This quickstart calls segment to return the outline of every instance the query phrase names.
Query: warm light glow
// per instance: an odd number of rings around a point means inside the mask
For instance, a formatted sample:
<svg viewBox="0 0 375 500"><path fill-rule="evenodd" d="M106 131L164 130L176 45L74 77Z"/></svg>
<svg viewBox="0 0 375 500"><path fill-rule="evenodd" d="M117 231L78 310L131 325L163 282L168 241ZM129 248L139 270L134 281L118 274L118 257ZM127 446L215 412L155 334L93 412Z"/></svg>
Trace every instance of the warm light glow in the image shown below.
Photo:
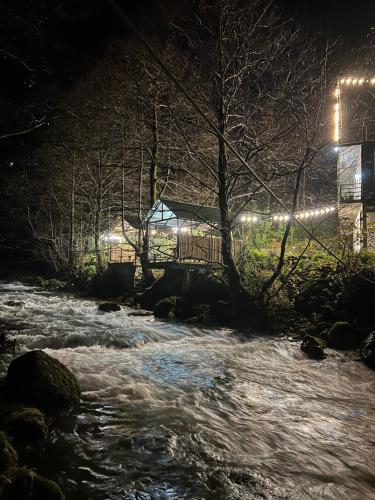
<svg viewBox="0 0 375 500"><path fill-rule="evenodd" d="M339 143L340 139L340 90L339 83L336 88L336 93L335 91L336 99L334 117L334 139L337 145Z"/></svg>
<svg viewBox="0 0 375 500"><path fill-rule="evenodd" d="M157 229L152 229L151 231L151 235L155 235L157 231L155 230Z"/></svg>
<svg viewBox="0 0 375 500"><path fill-rule="evenodd" d="M335 207L324 207L326 208L314 209L309 211L301 212L296 213L294 217L297 219L301 219L301 220L310 218L311 217L316 217L325 215L331 212L335 211ZM281 221L279 222L287 221L291 218L289 214L284 214L286 215L275 215L271 218L276 222Z"/></svg>

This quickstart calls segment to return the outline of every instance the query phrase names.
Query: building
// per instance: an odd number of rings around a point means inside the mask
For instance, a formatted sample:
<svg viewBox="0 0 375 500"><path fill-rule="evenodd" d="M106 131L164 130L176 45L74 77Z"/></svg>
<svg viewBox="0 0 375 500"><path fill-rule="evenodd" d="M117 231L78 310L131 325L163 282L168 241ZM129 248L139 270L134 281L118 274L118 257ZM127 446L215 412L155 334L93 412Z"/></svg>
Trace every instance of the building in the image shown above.
<svg viewBox="0 0 375 500"><path fill-rule="evenodd" d="M363 248L375 252L375 112L373 104L375 97L375 78L357 77L339 78L336 90L335 117L335 138L337 154L338 211L341 232L346 236L352 249L357 252Z"/></svg>
<svg viewBox="0 0 375 500"><path fill-rule="evenodd" d="M218 207L212 207L187 203L174 200L160 199L155 202L147 217L149 248L149 257L150 267L161 267L168 262L192 263L202 265L206 264L213 265L222 263L220 228L220 211Z"/></svg>
<svg viewBox="0 0 375 500"><path fill-rule="evenodd" d="M340 227L343 234L347 236L354 251L359 251L364 248L375 252L375 141L366 141L361 143L338 146L337 172L338 186L339 214Z"/></svg>
<svg viewBox="0 0 375 500"><path fill-rule="evenodd" d="M114 220L109 230L101 236L108 254L108 259L109 263L131 263L136 264L136 257L135 246L138 244L140 235L140 221L138 216L134 215L124 215L124 224L122 221L122 216L117 216Z"/></svg>

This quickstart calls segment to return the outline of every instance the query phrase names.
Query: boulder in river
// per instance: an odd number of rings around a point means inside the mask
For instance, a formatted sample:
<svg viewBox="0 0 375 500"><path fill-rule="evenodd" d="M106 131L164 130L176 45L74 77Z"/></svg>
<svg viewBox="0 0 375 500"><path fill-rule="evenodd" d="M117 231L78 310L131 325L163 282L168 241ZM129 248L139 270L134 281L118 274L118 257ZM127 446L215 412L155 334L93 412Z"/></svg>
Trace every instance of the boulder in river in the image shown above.
<svg viewBox="0 0 375 500"><path fill-rule="evenodd" d="M169 297L159 300L155 306L154 313L155 317L160 318L166 318L172 314L174 309L176 305L176 297L172 296L173 297Z"/></svg>
<svg viewBox="0 0 375 500"><path fill-rule="evenodd" d="M328 346L336 349L343 350L356 349L354 348L359 347L360 341L357 333L355 329L350 323L343 321L338 321L333 324L328 331L327 340Z"/></svg>
<svg viewBox="0 0 375 500"><path fill-rule="evenodd" d="M3 489L1 498L5 500L64 500L64 496L59 486L53 481L43 477L30 470L23 468L13 468L6 473L5 476L6 481L3 485Z"/></svg>
<svg viewBox="0 0 375 500"><path fill-rule="evenodd" d="M15 467L17 460L17 454L5 433L0 430L0 473L2 473L11 467Z"/></svg>
<svg viewBox="0 0 375 500"><path fill-rule="evenodd" d="M374 370L375 370L375 330L368 335L362 343L360 350L361 358L366 365L370 368Z"/></svg>
<svg viewBox="0 0 375 500"><path fill-rule="evenodd" d="M10 301L6 301L4 304L11 307L21 307L25 305L25 303L21 301L8 300Z"/></svg>
<svg viewBox="0 0 375 500"><path fill-rule="evenodd" d="M320 338L316 337L306 334L303 339L301 346L301 350L307 354L310 357L314 359L324 359L325 355L324 350L327 344Z"/></svg>
<svg viewBox="0 0 375 500"><path fill-rule="evenodd" d="M47 427L44 414L36 408L22 408L22 409L14 412L5 420L5 428L8 434L16 440L21 441L36 441L44 439L47 433Z"/></svg>
<svg viewBox="0 0 375 500"><path fill-rule="evenodd" d="M9 397L20 402L34 406L47 412L53 412L60 409L69 408L80 401L80 388L75 376L71 373L69 369L56 359L39 350L27 352L27 353L13 360L9 366L5 382L5 389Z"/></svg>
<svg viewBox="0 0 375 500"><path fill-rule="evenodd" d="M121 307L119 304L111 302L106 302L99 305L98 309L103 312L114 312L121 311Z"/></svg>

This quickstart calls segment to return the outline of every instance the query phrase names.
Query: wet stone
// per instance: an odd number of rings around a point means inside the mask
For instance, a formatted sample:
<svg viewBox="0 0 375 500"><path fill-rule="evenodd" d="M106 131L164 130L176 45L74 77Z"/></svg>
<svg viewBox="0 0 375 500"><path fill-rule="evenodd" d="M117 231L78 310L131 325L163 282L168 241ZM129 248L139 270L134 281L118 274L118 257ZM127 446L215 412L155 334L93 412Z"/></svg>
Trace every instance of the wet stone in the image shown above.
<svg viewBox="0 0 375 500"><path fill-rule="evenodd" d="M103 312L114 312L121 311L121 306L116 303L107 302L99 305L98 309Z"/></svg>

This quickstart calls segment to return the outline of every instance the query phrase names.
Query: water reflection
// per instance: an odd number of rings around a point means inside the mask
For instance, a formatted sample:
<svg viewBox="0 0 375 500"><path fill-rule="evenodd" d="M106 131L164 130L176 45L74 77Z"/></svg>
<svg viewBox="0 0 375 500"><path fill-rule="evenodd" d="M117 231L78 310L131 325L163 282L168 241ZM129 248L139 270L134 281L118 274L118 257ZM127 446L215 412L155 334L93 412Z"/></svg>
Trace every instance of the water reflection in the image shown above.
<svg viewBox="0 0 375 500"><path fill-rule="evenodd" d="M65 363L77 375L84 391L84 400L79 414L61 416L52 430L52 439L35 464L40 472L55 479L62 484L68 499L169 499L340 498L373 498L375 481L374 424L374 374L356 360L356 354L332 353L323 363L305 359L297 346L289 342L252 336L248 341L225 329L212 330L156 321L149 317L129 317L127 309L105 315L99 313L94 302L14 285L3 285L0 302L0 317L8 317L12 310L4 303L11 299L25 302L17 318L29 326L17 334L24 348L42 348Z"/></svg>

